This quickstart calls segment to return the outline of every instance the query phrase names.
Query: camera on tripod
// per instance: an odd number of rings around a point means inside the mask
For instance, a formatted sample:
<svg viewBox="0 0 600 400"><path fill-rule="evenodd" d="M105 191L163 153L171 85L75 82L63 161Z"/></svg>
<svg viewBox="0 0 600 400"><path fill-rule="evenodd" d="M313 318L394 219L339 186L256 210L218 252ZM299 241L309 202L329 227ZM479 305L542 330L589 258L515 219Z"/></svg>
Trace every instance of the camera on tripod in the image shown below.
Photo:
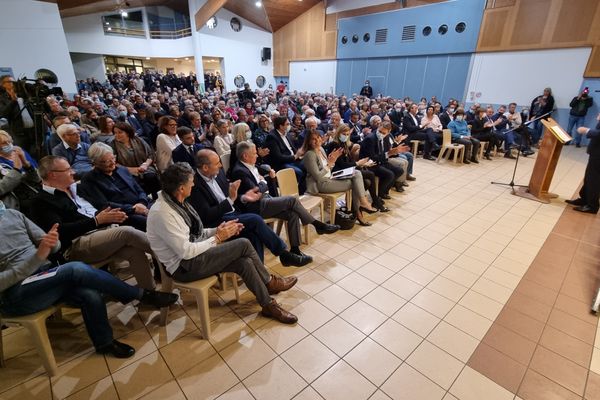
<svg viewBox="0 0 600 400"><path fill-rule="evenodd" d="M29 79L26 77L21 78L15 82L15 89L18 97L20 97L36 105L40 105L43 104L46 98L51 95L63 97L63 93L62 88L54 86L58 83L58 79L55 73L47 69L38 69L34 75L35 79Z"/></svg>

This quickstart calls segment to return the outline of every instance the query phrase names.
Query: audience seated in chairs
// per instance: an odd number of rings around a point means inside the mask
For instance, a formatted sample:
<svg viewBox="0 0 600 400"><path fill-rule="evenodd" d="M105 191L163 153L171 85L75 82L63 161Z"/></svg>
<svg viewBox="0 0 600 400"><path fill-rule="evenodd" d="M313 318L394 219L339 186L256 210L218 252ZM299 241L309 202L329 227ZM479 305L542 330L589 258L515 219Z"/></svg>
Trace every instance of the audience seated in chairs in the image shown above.
<svg viewBox="0 0 600 400"><path fill-rule="evenodd" d="M92 165L87 154L90 146L89 144L81 142L80 137L80 131L78 127L72 124L64 124L58 127L57 133L63 142L52 148L52 155L61 157L67 160L67 161L75 173L76 179L79 179L85 174L92 170Z"/></svg>
<svg viewBox="0 0 600 400"><path fill-rule="evenodd" d="M100 142L110 144L114 141L114 137L113 128L115 124L114 120L109 116L104 116L98 117L99 132L91 135L91 142Z"/></svg>
<svg viewBox="0 0 600 400"><path fill-rule="evenodd" d="M296 284L297 278L293 276L282 278L270 275L249 241L245 238L229 239L239 234L243 227L237 220L226 221L215 228L204 228L202 221L195 210L186 200L190 195L194 182L194 172L188 164L178 163L168 167L163 173L163 188L157 201L150 210L148 235L153 251L164 266L168 274L178 281L189 282L209 277L215 274L226 272L234 272L240 276L250 291L255 295L265 317L273 318L283 323L293 324L297 322L297 317L284 309L270 296L288 290ZM201 150L201 152L211 152L218 159L217 155L209 150Z"/></svg>
<svg viewBox="0 0 600 400"><path fill-rule="evenodd" d="M49 230L54 224L58 224L58 229L61 239L61 253L68 261L82 261L88 263L96 263L110 259L118 261L127 261L139 287L146 289L154 289L153 273L146 254L151 252L145 233L128 226L111 227L112 224L122 224L128 217L122 210L109 208L98 211L87 201L78 195L77 186L74 181L74 173L66 159L58 156L46 156L39 161L39 173L43 182L43 190L32 200L31 219L43 229Z"/></svg>
<svg viewBox="0 0 600 400"><path fill-rule="evenodd" d="M403 132L408 135L408 140L410 141L415 140L424 141L423 158L427 160L436 160L431 154L432 151L436 150L437 144L437 135L433 132L432 128L424 127L421 122L421 119L418 114L419 106L416 104L412 104L409 109L409 112L403 117Z"/></svg>
<svg viewBox="0 0 600 400"><path fill-rule="evenodd" d="M370 226L371 224L364 219L363 211L370 213L374 213L378 210L372 206L365 193L363 177L359 169L355 169L353 175L347 179L341 179L337 180L332 178L332 169L340 155L344 152L343 148L338 148L327 155L322 147L322 137L315 131L311 131L306 138L303 146L304 154L303 162L307 172L307 193L334 193L352 190L352 209L355 213L357 217L357 222L362 226Z"/></svg>
<svg viewBox="0 0 600 400"><path fill-rule="evenodd" d="M217 121L216 125L218 133L213 140L213 146L219 156L226 154L230 154L231 150L231 145L233 142L233 137L229 130L229 121L225 119L221 119Z"/></svg>
<svg viewBox="0 0 600 400"><path fill-rule="evenodd" d="M31 282L24 282L28 277L46 271L53 266L47 259L50 254L57 252L61 245L58 224L53 224L46 233L17 210L4 210L0 201L0 225L11 229L3 229L0 235L0 257L3 261L0 266L0 312L7 316L21 316L36 313L56 304L63 303L81 308L84 324L97 353L110 355L117 358L127 358L135 355L135 349L124 343L115 340L108 319L104 296L108 296L124 304L137 300L144 304L152 305L158 308L169 306L177 301L178 295L139 288L130 285L102 270L96 269L81 262L69 262L58 267L55 275L49 275L44 279Z"/></svg>
<svg viewBox="0 0 600 400"><path fill-rule="evenodd" d="M177 128L177 134L181 142L172 152L172 158L173 162L181 162L188 163L192 168L196 169L196 158L195 156L197 152L204 148L204 146L195 142L195 136L192 129L184 126Z"/></svg>
<svg viewBox="0 0 600 400"><path fill-rule="evenodd" d="M158 122L158 128L160 133L157 137L156 146L157 166L160 172L164 171L166 167L172 164L172 151L182 142L177 135L177 119L171 116L162 116Z"/></svg>
<svg viewBox="0 0 600 400"><path fill-rule="evenodd" d="M280 116L273 119L274 129L268 135L265 142L269 150L269 154L266 160L269 165L276 171L286 168L292 168L296 175L300 190L300 194L303 194L305 190L305 171L301 161L303 154L302 149L296 149L295 145L290 143L286 135L288 127L290 126L289 121L286 116Z"/></svg>
<svg viewBox="0 0 600 400"><path fill-rule="evenodd" d="M41 179L38 174L35 162L28 153L19 147L13 145L13 141L11 136L6 131L0 130L0 199L4 204L8 208L20 210L24 213L28 212L31 200L41 189Z"/></svg>
<svg viewBox="0 0 600 400"><path fill-rule="evenodd" d="M464 145L465 146L465 150L463 162L466 164L475 163L479 163L478 159L479 149L481 144L479 140L471 136L470 130L465 119L465 113L463 108L458 108L455 113L452 120L448 123L448 128L451 132L452 142Z"/></svg>
<svg viewBox="0 0 600 400"><path fill-rule="evenodd" d="M115 139L112 144L115 152L117 164L126 168L146 193L151 194L155 199L160 187L160 180L155 165L155 153L146 141L135 135L133 127L126 123L122 122L116 122L114 129Z"/></svg>
<svg viewBox="0 0 600 400"><path fill-rule="evenodd" d="M96 142L90 148L88 153L94 167L92 171L85 175L82 179L78 189L81 195L85 199L97 209L101 210L107 208L118 209L126 213L127 218L122 225L131 226L141 231L146 232L146 218L150 203L147 195L125 167L117 165L113 150L110 146L100 142Z"/></svg>
<svg viewBox="0 0 600 400"><path fill-rule="evenodd" d="M476 115L472 122L471 133L472 137L482 142L488 142L487 148L485 149L484 158L491 161L492 160L490 153L493 148L498 145L497 138L492 132L493 121L487 120L486 111L484 108L480 107L474 111Z"/></svg>

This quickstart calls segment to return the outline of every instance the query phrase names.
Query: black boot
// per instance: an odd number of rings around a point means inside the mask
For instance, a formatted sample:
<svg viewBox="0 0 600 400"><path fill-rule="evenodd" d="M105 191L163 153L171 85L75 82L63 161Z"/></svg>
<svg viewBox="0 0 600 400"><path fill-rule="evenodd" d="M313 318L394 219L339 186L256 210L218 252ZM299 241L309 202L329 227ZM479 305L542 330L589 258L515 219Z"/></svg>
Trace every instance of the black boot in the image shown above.
<svg viewBox="0 0 600 400"><path fill-rule="evenodd" d="M178 294L162 292L151 290L147 290L145 289L141 298L140 297L140 302L143 304L155 306L157 308L161 308L169 306L176 302L178 298Z"/></svg>

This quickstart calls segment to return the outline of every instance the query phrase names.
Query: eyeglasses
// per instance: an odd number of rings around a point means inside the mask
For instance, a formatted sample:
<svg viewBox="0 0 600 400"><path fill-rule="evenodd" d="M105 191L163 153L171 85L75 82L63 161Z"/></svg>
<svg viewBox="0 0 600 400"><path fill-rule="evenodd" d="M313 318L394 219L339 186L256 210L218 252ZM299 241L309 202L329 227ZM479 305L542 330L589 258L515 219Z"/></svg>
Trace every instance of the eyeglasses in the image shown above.
<svg viewBox="0 0 600 400"><path fill-rule="evenodd" d="M115 162L116 162L116 158L114 156L106 160L99 161L95 162L99 165L109 165Z"/></svg>

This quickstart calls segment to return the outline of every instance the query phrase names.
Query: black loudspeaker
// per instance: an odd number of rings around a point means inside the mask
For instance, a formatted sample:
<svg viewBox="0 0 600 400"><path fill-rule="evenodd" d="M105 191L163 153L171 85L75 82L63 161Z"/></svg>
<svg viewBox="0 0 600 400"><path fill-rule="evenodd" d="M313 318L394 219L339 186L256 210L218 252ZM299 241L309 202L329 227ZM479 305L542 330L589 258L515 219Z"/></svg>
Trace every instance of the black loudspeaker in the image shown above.
<svg viewBox="0 0 600 400"><path fill-rule="evenodd" d="M263 47L261 53L261 57L262 61L270 60L271 58L271 48Z"/></svg>

